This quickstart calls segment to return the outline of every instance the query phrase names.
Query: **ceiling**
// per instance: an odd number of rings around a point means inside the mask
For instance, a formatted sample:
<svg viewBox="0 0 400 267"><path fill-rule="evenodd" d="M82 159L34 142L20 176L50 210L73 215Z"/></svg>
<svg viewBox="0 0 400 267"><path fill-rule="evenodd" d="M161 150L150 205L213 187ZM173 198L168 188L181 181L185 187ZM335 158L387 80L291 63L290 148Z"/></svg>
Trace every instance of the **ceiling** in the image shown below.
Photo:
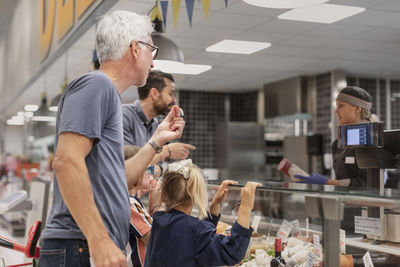
<svg viewBox="0 0 400 267"><path fill-rule="evenodd" d="M184 54L186 64L205 64L212 65L212 70L198 75L175 75L178 89L213 91L240 91L259 89L264 84L300 75L312 75L335 69L341 69L358 76L400 78L400 0L332 0L328 3L365 7L366 11L333 24L328 24L283 20L276 18L288 10L259 8L247 4L240 0L229 0L227 9L223 0L212 0L210 4L209 18L205 19L202 2L196 0L193 14L192 27L189 26L185 1L181 1L178 25L174 29L171 2L168 8L166 35L175 41ZM39 104L40 94L45 86L50 99L58 93L66 74L70 79L91 70L92 53L94 46L94 29L92 28L69 49L67 53L58 60L46 71L46 75L37 79L35 83L22 94L17 102L22 108L24 104ZM205 48L224 39L270 42L271 47L250 55L227 54L206 52ZM155 0L120 0L112 10L123 9L143 14L147 14L154 4ZM136 97L136 90L132 88L123 94L123 102L129 102Z"/></svg>

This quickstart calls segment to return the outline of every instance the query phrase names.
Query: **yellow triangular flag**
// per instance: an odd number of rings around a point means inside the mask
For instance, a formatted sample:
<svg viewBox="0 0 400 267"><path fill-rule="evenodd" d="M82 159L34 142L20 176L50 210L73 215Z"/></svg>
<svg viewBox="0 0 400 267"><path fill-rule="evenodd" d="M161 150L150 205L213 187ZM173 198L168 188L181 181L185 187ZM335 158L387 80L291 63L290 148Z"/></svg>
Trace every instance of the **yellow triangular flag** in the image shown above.
<svg viewBox="0 0 400 267"><path fill-rule="evenodd" d="M174 21L174 28L176 29L177 24L179 15L180 4L181 0L172 0L173 17Z"/></svg>
<svg viewBox="0 0 400 267"><path fill-rule="evenodd" d="M152 21L156 18L157 18L162 21L162 17L159 6L158 2L157 1L157 5L156 5L151 13L150 17Z"/></svg>
<svg viewBox="0 0 400 267"><path fill-rule="evenodd" d="M205 18L208 19L209 10L210 4L210 0L202 0L204 9Z"/></svg>

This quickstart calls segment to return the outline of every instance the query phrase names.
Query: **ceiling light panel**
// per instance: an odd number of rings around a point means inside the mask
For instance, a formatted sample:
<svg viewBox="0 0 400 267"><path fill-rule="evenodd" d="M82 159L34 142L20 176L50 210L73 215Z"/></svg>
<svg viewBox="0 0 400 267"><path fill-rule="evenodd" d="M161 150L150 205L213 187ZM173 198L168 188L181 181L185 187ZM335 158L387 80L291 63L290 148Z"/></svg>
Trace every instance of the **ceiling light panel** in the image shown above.
<svg viewBox="0 0 400 267"><path fill-rule="evenodd" d="M206 51L209 52L231 53L236 54L252 54L263 49L267 48L271 46L271 44L266 42L254 42L250 41L232 40L224 40L222 41L217 43L206 48Z"/></svg>
<svg viewBox="0 0 400 267"><path fill-rule="evenodd" d="M180 62L167 60L154 60L154 68L152 69L159 70L160 70L167 73L178 74L197 75L207 71L211 69L212 67L211 65L189 64L185 64Z"/></svg>
<svg viewBox="0 0 400 267"><path fill-rule="evenodd" d="M366 10L362 7L344 6L345 5L324 4L320 5L309 7L294 9L284 13L278 16L279 19L283 19L290 20L312 22L321 23L325 23L330 24L360 13Z"/></svg>
<svg viewBox="0 0 400 267"><path fill-rule="evenodd" d="M287 9L306 7L322 4L327 2L330 0L241 0L244 2L251 5L266 8Z"/></svg>

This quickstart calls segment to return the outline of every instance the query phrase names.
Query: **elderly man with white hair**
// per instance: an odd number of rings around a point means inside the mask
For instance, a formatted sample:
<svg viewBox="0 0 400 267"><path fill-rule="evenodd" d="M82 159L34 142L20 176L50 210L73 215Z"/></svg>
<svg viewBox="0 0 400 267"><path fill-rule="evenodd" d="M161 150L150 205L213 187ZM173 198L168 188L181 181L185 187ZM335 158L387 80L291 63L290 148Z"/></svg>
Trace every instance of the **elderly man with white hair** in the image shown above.
<svg viewBox="0 0 400 267"><path fill-rule="evenodd" d="M181 137L185 122L179 116L179 108L174 106L146 145L131 159L124 162L121 102L120 94L131 86L143 86L153 65L153 60L157 54L158 48L153 45L151 35L153 28L149 17L126 11L116 11L109 15L102 17L97 24L96 37L96 48L101 65L99 70L85 74L71 82L64 91L60 101L57 117L54 166L55 176L53 205L42 236L43 243L39 265L44 267L65 266L90 266L90 258L96 267L109 266L127 266L124 251L128 241L128 233L130 218L130 210L128 189L141 177L156 152L166 143Z"/></svg>

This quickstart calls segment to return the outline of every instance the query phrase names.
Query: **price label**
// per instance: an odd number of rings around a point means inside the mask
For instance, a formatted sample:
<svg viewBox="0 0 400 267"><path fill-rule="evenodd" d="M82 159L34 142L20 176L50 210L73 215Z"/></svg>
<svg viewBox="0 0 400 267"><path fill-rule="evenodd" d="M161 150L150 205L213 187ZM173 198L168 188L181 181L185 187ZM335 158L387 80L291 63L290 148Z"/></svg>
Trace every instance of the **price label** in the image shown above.
<svg viewBox="0 0 400 267"><path fill-rule="evenodd" d="M306 236L308 239L309 235L309 217L307 217L306 220Z"/></svg>
<svg viewBox="0 0 400 267"><path fill-rule="evenodd" d="M316 257L315 253L312 251L310 251L307 258L305 266L308 267L312 267L313 265L313 263Z"/></svg>
<svg viewBox="0 0 400 267"><path fill-rule="evenodd" d="M355 233L366 234L370 234L378 236L381 236L381 226L382 224L380 218L373 218L369 217L355 216Z"/></svg>
<svg viewBox="0 0 400 267"><path fill-rule="evenodd" d="M340 253L342 254L346 254L346 240L345 242L346 237L345 230L340 229L339 231L340 235L340 242L339 240L340 246Z"/></svg>
<svg viewBox="0 0 400 267"><path fill-rule="evenodd" d="M254 232L257 232L258 227L261 220L261 216L255 215L257 216L254 216L251 227L254 229Z"/></svg>
<svg viewBox="0 0 400 267"><path fill-rule="evenodd" d="M364 266L367 267L374 267L372 260L370 256L370 254L368 250L365 255L363 257Z"/></svg>
<svg viewBox="0 0 400 267"><path fill-rule="evenodd" d="M317 255L320 255L321 251L321 247L320 240L318 235L314 234L313 237L313 242L315 250Z"/></svg>
<svg viewBox="0 0 400 267"><path fill-rule="evenodd" d="M291 231L292 236L298 236L300 233L300 227L299 220L297 219L290 222L290 223L293 227Z"/></svg>
<svg viewBox="0 0 400 267"><path fill-rule="evenodd" d="M291 223L286 220L284 220L277 233L277 237L281 238L282 239L286 239L288 237L292 230L293 226Z"/></svg>

